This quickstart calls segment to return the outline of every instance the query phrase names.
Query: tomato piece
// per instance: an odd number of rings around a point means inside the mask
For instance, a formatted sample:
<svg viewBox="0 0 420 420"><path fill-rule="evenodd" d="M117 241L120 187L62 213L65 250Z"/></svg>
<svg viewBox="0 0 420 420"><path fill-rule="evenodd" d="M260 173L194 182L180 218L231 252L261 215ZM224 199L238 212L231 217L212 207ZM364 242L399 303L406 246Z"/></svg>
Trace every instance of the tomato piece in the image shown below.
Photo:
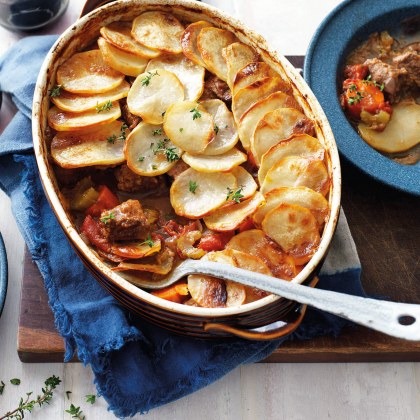
<svg viewBox="0 0 420 420"><path fill-rule="evenodd" d="M209 252L212 251L219 251L224 249L226 245L229 241L234 235L233 230L228 232L214 232L205 234L201 239L198 248L202 249Z"/></svg>
<svg viewBox="0 0 420 420"><path fill-rule="evenodd" d="M344 76L348 79L364 79L368 74L368 66L361 64L358 64L354 65L349 65L345 67L344 72Z"/></svg>
<svg viewBox="0 0 420 420"><path fill-rule="evenodd" d="M91 244L95 245L99 249L107 253L112 253L112 246L102 234L101 229L98 222L93 219L91 215L87 215L83 222L81 226L81 232L85 234Z"/></svg>
<svg viewBox="0 0 420 420"><path fill-rule="evenodd" d="M86 214L97 217L101 215L102 211L111 209L121 204L118 198L106 185L102 185L97 188L99 193L97 201L86 210Z"/></svg>

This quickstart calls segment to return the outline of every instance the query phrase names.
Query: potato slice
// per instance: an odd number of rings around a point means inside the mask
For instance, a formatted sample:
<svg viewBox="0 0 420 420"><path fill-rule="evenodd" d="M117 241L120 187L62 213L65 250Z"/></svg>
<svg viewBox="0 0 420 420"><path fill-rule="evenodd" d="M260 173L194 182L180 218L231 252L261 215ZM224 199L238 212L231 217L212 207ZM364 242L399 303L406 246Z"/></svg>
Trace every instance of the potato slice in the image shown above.
<svg viewBox="0 0 420 420"><path fill-rule="evenodd" d="M294 108L301 111L301 108L295 99L291 96L284 93L284 92L279 91L273 93L265 98L258 101L247 110L240 119L238 126L238 130L241 142L246 151L250 149L251 139L254 133L256 127L261 118L267 113L276 109L285 107L290 108Z"/></svg>
<svg viewBox="0 0 420 420"><path fill-rule="evenodd" d="M170 200L176 214L194 219L200 218L215 210L226 202L226 192L229 187L232 190L236 189L237 185L235 176L230 173L207 173L199 172L189 168L178 176L174 181L170 190Z"/></svg>
<svg viewBox="0 0 420 420"><path fill-rule="evenodd" d="M132 29L132 35L137 42L151 49L157 50L165 53L178 54L182 52L182 49L180 39L183 33L184 29L183 25L179 22L177 18L171 14L158 11L148 11L150 12L145 12L133 20Z"/></svg>
<svg viewBox="0 0 420 420"><path fill-rule="evenodd" d="M109 42L104 38L100 37L97 42L100 50L104 59L106 63L114 69L126 75L135 77L144 72L145 69L149 60L148 58L141 57L137 55L127 52L116 47Z"/></svg>
<svg viewBox="0 0 420 420"><path fill-rule="evenodd" d="M189 24L184 31L181 37L181 45L185 56L196 63L206 68L206 65L202 59L199 51L197 45L197 38L200 31L205 27L209 27L213 26L208 22L204 21L200 21Z"/></svg>
<svg viewBox="0 0 420 420"><path fill-rule="evenodd" d="M232 89L233 82L237 72L245 66L252 62L258 62L259 57L258 53L251 47L247 45L240 42L234 42L222 50L222 54L226 60L227 68L227 82L230 88Z"/></svg>
<svg viewBox="0 0 420 420"><path fill-rule="evenodd" d="M295 134L305 133L311 135L315 134L314 126L313 122L298 110L291 108L280 108L269 112L258 122L251 140L251 150L257 164L260 164L262 156L273 146Z"/></svg>
<svg viewBox="0 0 420 420"><path fill-rule="evenodd" d="M297 205L309 209L314 216L320 228L322 227L325 222L328 215L329 206L328 202L323 195L309 188L301 186L302 187L282 187L274 189L265 194L264 197L266 201L264 206L260 207L253 217L254 223L257 227L260 227L266 214L274 208L283 203Z"/></svg>
<svg viewBox="0 0 420 420"><path fill-rule="evenodd" d="M319 140L306 134L297 134L292 136L288 139L284 140L273 146L264 154L262 156L261 165L258 171L258 179L261 185L263 182L268 170L283 158L287 156L294 156L311 157L315 159L324 160L325 150L319 141Z"/></svg>
<svg viewBox="0 0 420 420"><path fill-rule="evenodd" d="M155 176L165 173L171 169L181 157L182 151L168 139L166 134L163 129L162 125L153 125L143 122L136 126L126 140L125 155L127 160L127 164L132 171L140 175L147 176Z"/></svg>
<svg viewBox="0 0 420 420"><path fill-rule="evenodd" d="M296 205L283 203L268 212L262 222L262 227L263 231L279 244L281 248L295 259L300 264L306 263L312 256L315 252L320 242L320 238L316 221L309 209Z"/></svg>
<svg viewBox="0 0 420 420"><path fill-rule="evenodd" d="M257 81L267 77L277 77L279 76L267 63L260 61L255 62L250 62L238 70L233 79L232 93L235 94L238 90L247 86Z"/></svg>
<svg viewBox="0 0 420 420"><path fill-rule="evenodd" d="M72 168L96 165L113 165L121 163L125 161L124 150L124 141L125 137L128 133L125 124L120 121L114 121L109 124L102 125L96 129L82 130L73 132L69 131L65 132L59 132L53 139L51 145L51 155L57 164L64 168Z"/></svg>
<svg viewBox="0 0 420 420"><path fill-rule="evenodd" d="M281 91L287 94L291 94L292 90L291 86L289 84L279 77L268 77L259 80L237 91L232 98L232 111L236 122L239 122L241 118L249 108L257 102L267 97L273 93L279 91Z"/></svg>
<svg viewBox="0 0 420 420"><path fill-rule="evenodd" d="M262 193L256 192L253 197L241 202L241 203L221 208L213 212L208 216L204 217L204 222L208 228L214 231L231 231L238 228L241 223L248 217L255 213L259 207L265 202Z"/></svg>
<svg viewBox="0 0 420 420"><path fill-rule="evenodd" d="M222 54L222 50L237 40L233 32L213 27L203 27L199 33L197 39L197 47L205 64L207 69L213 73L219 78L224 81L227 81L227 73L228 71L226 62Z"/></svg>
<svg viewBox="0 0 420 420"><path fill-rule="evenodd" d="M137 56L145 58L154 58L160 55L160 51L148 48L141 44L137 43L135 39L131 36L132 24L129 22L114 22L100 29L101 35L110 43L116 47L128 53L134 54Z"/></svg>
<svg viewBox="0 0 420 420"><path fill-rule="evenodd" d="M57 131L72 131L81 130L109 123L117 119L121 116L121 110L118 102L113 102L110 109L99 113L96 109L78 113L72 113L61 110L55 106L48 110L48 125Z"/></svg>
<svg viewBox="0 0 420 420"><path fill-rule="evenodd" d="M242 188L241 193L243 195L242 199L244 200L253 196L258 187L257 184L251 174L245 169L241 166L236 166L230 171L236 178L238 187Z"/></svg>
<svg viewBox="0 0 420 420"><path fill-rule="evenodd" d="M393 112L391 118L384 131L381 132L370 129L365 123L359 123L358 129L363 139L372 147L380 151L387 153L392 153L403 152L415 146L420 143L420 105L413 102L404 101L393 106Z"/></svg>
<svg viewBox="0 0 420 420"><path fill-rule="evenodd" d="M168 108L165 114L163 123L165 130L172 142L187 152L192 153L202 153L214 136L214 122L212 116L200 105L194 101L184 101L175 103Z"/></svg>
<svg viewBox="0 0 420 420"><path fill-rule="evenodd" d="M163 69L160 69L153 72L145 72L138 76L132 85L127 97L127 104L130 112L141 117L146 122L152 124L162 124L165 112L171 104L184 100L184 88L176 75Z"/></svg>
<svg viewBox="0 0 420 420"><path fill-rule="evenodd" d="M226 246L226 249L232 249L244 252L260 258L267 266L275 277L286 279L289 280L296 276L296 268L293 259L286 254L281 248L260 230L256 229L252 229L238 234L231 239Z"/></svg>
<svg viewBox="0 0 420 420"><path fill-rule="evenodd" d="M189 153L185 153L182 158L188 165L198 171L203 172L224 172L229 171L247 160L247 156L242 152L235 148L234 148L221 155L214 156L202 155L193 155Z"/></svg>
<svg viewBox="0 0 420 420"><path fill-rule="evenodd" d="M275 188L284 187L290 187L305 186L314 190L325 196L328 191L329 185L329 176L326 168L322 161L318 160L312 160L311 158L294 156L287 156L282 159L269 170L266 175L263 183L261 187L261 191L264 195Z"/></svg>
<svg viewBox="0 0 420 420"><path fill-rule="evenodd" d="M84 112L89 110L96 109L96 107L100 107L110 101L116 101L127 96L130 88L129 82L123 81L119 86L107 92L89 95L87 94L77 94L65 91L66 90L60 90L60 95L51 98L52 102L59 108L64 111L76 113Z"/></svg>
<svg viewBox="0 0 420 420"><path fill-rule="evenodd" d="M177 76L184 88L184 94L185 100L196 101L202 94L204 87L204 82L205 68L197 64L186 57L182 54L176 55L170 55L166 54L154 59L150 60L146 70L152 72L160 68L171 72Z"/></svg>

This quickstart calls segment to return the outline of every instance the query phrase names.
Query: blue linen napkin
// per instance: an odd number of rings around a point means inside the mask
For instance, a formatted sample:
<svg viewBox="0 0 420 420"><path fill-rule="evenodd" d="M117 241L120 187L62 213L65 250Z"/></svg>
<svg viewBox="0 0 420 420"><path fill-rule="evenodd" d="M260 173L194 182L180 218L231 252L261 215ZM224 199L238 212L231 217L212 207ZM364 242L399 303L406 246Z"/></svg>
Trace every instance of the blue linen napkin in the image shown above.
<svg viewBox="0 0 420 420"><path fill-rule="evenodd" d="M57 329L64 338L66 345L65 361L70 360L77 348L78 358L93 369L98 393L106 399L110 409L119 417L131 416L138 412L144 412L189 394L211 383L241 364L262 360L287 339L306 339L325 334L337 335L348 322L329 314L310 309L298 330L289 337L269 342L246 341L241 339L209 341L177 336L141 320L133 324L133 318L90 275L74 252L59 225L45 197L38 175L35 159L32 152L31 119L32 99L36 77L45 56L57 36L27 37L19 42L0 59L0 78L1 90L10 94L19 111L0 137L0 187L11 199L14 215L31 254L37 264L44 279ZM321 274L318 287L356 295L364 295L360 282L360 265L347 223L342 212L335 238Z"/></svg>

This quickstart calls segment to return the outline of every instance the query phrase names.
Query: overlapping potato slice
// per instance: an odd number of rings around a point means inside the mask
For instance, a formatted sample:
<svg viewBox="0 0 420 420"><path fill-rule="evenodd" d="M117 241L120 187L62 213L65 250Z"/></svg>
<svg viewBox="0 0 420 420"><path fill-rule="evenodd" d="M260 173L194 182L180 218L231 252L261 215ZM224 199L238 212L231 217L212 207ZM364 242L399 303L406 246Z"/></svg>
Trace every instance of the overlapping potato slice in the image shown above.
<svg viewBox="0 0 420 420"><path fill-rule="evenodd" d="M248 150L250 149L251 139L254 133L256 127L261 118L263 118L265 114L276 109L285 107L290 108L294 108L300 111L301 108L295 99L291 96L284 93L284 92L279 91L273 93L265 98L258 101L247 110L240 119L238 126L238 130L242 145Z"/></svg>
<svg viewBox="0 0 420 420"><path fill-rule="evenodd" d="M216 231L231 231L238 228L241 223L248 217L255 213L259 207L265 202L262 193L256 192L253 197L240 203L218 209L213 212L208 216L204 217L204 222L209 229Z"/></svg>
<svg viewBox="0 0 420 420"><path fill-rule="evenodd" d="M198 155L194 155L189 153L185 153L182 158L187 164L196 170L202 172L224 172L229 171L247 160L247 156L236 148L233 148L221 155L213 156L204 155L202 154Z"/></svg>
<svg viewBox="0 0 420 420"><path fill-rule="evenodd" d="M257 81L267 77L275 77L279 75L266 63L261 61L256 62L250 62L248 63L238 70L233 79L232 93L235 94L238 90L247 86Z"/></svg>
<svg viewBox="0 0 420 420"><path fill-rule="evenodd" d="M264 153L266 153L271 147L295 134L305 133L311 135L315 134L313 122L302 113L294 108L280 108L269 112L258 122L251 140L251 149L257 163L259 164Z"/></svg>
<svg viewBox="0 0 420 420"><path fill-rule="evenodd" d="M207 69L213 73L219 78L224 81L227 81L227 75L228 71L226 62L222 54L224 48L236 41L236 37L232 32L214 27L203 27L199 33L197 39L197 47L200 53L201 57L205 64Z"/></svg>
<svg viewBox="0 0 420 420"><path fill-rule="evenodd" d="M110 91L90 95L86 94L77 94L63 90L60 90L60 95L51 98L52 102L61 110L75 113L79 113L100 107L110 101L116 101L127 96L130 86L128 82L124 81L118 86Z"/></svg>
<svg viewBox="0 0 420 420"><path fill-rule="evenodd" d="M101 35L110 43L116 47L128 53L134 54L140 57L147 58L154 58L160 55L160 51L148 48L141 44L137 43L135 39L131 36L132 24L129 22L114 22L109 25L101 28L100 31Z"/></svg>
<svg viewBox="0 0 420 420"><path fill-rule="evenodd" d="M245 169L241 166L236 166L230 171L235 176L237 180L237 184L241 189L241 195L243 195L242 199L247 199L253 196L258 187L257 184L251 174Z"/></svg>
<svg viewBox="0 0 420 420"><path fill-rule="evenodd" d="M306 263L315 252L320 242L320 238L317 224L315 218L308 209L297 205L283 203L268 212L262 222L262 229L268 235L286 252L294 258L298 265Z"/></svg>
<svg viewBox="0 0 420 420"><path fill-rule="evenodd" d="M281 278L289 280L296 276L296 268L293 259L285 253L283 252L281 248L260 230L256 229L252 229L240 233L231 239L226 246L226 249L232 249L244 252L260 258L267 266L275 277Z"/></svg>
<svg viewBox="0 0 420 420"><path fill-rule="evenodd" d="M306 134L296 134L285 140L281 141L277 144L271 147L266 153L262 155L260 167L258 171L258 179L261 185L269 169L283 158L287 156L300 156L311 157L315 159L322 160L324 159L325 151L319 140Z"/></svg>
<svg viewBox="0 0 420 420"><path fill-rule="evenodd" d="M249 108L257 102L267 97L273 93L279 91L281 91L287 94L292 94L292 89L289 84L279 77L266 77L255 82L237 91L232 98L232 111L235 119L238 123L241 118Z"/></svg>
<svg viewBox="0 0 420 420"><path fill-rule="evenodd" d="M132 35L137 42L151 49L157 50L165 53L178 54L182 52L182 49L180 39L184 29L183 25L179 22L177 18L171 14L158 11L151 11L143 13L133 20L132 29Z"/></svg>
<svg viewBox="0 0 420 420"><path fill-rule="evenodd" d="M97 129L91 129L87 130L59 132L53 139L51 145L51 155L57 164L64 168L72 168L96 165L113 165L121 163L125 160L124 151L124 139L127 134L126 127L122 121L114 121L109 124L99 126Z"/></svg>
<svg viewBox="0 0 420 420"><path fill-rule="evenodd" d="M325 196L329 187L329 176L326 168L322 161L305 157L291 156L287 156L282 159L269 170L266 175L263 183L261 187L261 191L264 195L275 188L284 187L289 187L304 186L312 189L320 193Z"/></svg>
<svg viewBox="0 0 420 420"><path fill-rule="evenodd" d="M109 42L104 38L100 37L98 40L98 45L104 59L107 64L116 70L126 75L135 77L144 72L145 69L149 60L148 58L141 57L137 55L127 52L116 47Z"/></svg>
<svg viewBox="0 0 420 420"><path fill-rule="evenodd" d="M123 82L125 76L111 67L103 60L102 53L98 50L91 50L75 54L58 67L56 75L57 79L57 84L67 91L75 93L83 93L92 94L105 92L115 88Z"/></svg>
<svg viewBox="0 0 420 420"><path fill-rule="evenodd" d="M172 142L187 152L192 153L202 153L214 136L214 122L212 116L201 105L194 101L184 101L175 103L168 108L165 114L163 123L165 130Z"/></svg>
<svg viewBox="0 0 420 420"><path fill-rule="evenodd" d="M189 168L178 176L174 181L170 190L170 198L171 204L176 214L194 219L200 218L215 210L226 202L226 196L228 189L235 190L237 187L237 182L235 176L230 173L222 173L218 172L212 173L207 173L199 172Z"/></svg>
<svg viewBox="0 0 420 420"><path fill-rule="evenodd" d="M165 54L155 59L150 60L146 70L152 72L158 69L164 69L173 73L178 77L184 88L184 92L185 100L195 101L201 96L204 86L204 82L205 68L197 64L186 57L182 54L176 55Z"/></svg>
<svg viewBox="0 0 420 420"><path fill-rule="evenodd" d="M206 66L202 58L197 46L197 38L200 31L205 27L209 27L213 26L208 22L204 21L197 21L187 26L183 33L181 37L181 45L185 56L196 63L204 67Z"/></svg>
<svg viewBox="0 0 420 420"><path fill-rule="evenodd" d="M96 109L78 113L72 113L61 110L55 106L49 109L48 114L48 122L50 126L57 131L72 131L81 130L109 123L117 119L121 116L121 110L118 102L113 102L111 108L100 113Z"/></svg>
<svg viewBox="0 0 420 420"><path fill-rule="evenodd" d="M138 76L132 85L127 97L127 104L129 109L132 114L139 116L146 122L152 124L162 124L164 115L169 106L184 99L184 87L175 74L164 69L160 69L152 72L145 72Z"/></svg>
<svg viewBox="0 0 420 420"><path fill-rule="evenodd" d="M180 158L182 151L168 139L166 134L163 129L162 125L153 125L142 122L136 126L126 140L125 153L127 164L132 171L140 175L147 176L154 176L162 174L170 170Z"/></svg>
<svg viewBox="0 0 420 420"><path fill-rule="evenodd" d="M323 195L309 188L301 186L302 187L282 187L274 189L265 194L264 197L266 201L264 205L259 208L253 217L254 224L259 227L260 227L266 214L274 208L283 203L297 205L309 209L315 218L319 227L322 227L328 214L329 207L328 202Z"/></svg>

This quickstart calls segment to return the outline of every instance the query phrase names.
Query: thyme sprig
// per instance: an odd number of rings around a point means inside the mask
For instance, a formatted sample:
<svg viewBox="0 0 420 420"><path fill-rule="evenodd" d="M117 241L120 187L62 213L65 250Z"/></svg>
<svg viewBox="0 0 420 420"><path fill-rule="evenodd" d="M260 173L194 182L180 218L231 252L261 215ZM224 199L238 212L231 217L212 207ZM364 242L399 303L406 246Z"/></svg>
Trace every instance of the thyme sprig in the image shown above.
<svg viewBox="0 0 420 420"><path fill-rule="evenodd" d="M149 71L147 72L148 74L148 76L147 76L141 80L142 84L142 86L149 86L149 85L151 81L152 77L157 76L159 76L157 69L154 73Z"/></svg>
<svg viewBox="0 0 420 420"><path fill-rule="evenodd" d="M113 105L112 101L109 100L102 105L96 105L96 108L95 106L97 113L99 113L105 111L109 111L113 106Z"/></svg>
<svg viewBox="0 0 420 420"><path fill-rule="evenodd" d="M64 411L70 414L71 414L72 418L83 420L85 419L85 415L84 417L83 412L80 408L81 407L76 406L73 404L72 403L68 409Z"/></svg>
<svg viewBox="0 0 420 420"><path fill-rule="evenodd" d="M226 201L231 200L238 204L240 203L240 199L244 197L243 193L242 195L241 193L244 187L242 186L240 186L236 191L228 187L227 188L228 192L226 197Z"/></svg>

